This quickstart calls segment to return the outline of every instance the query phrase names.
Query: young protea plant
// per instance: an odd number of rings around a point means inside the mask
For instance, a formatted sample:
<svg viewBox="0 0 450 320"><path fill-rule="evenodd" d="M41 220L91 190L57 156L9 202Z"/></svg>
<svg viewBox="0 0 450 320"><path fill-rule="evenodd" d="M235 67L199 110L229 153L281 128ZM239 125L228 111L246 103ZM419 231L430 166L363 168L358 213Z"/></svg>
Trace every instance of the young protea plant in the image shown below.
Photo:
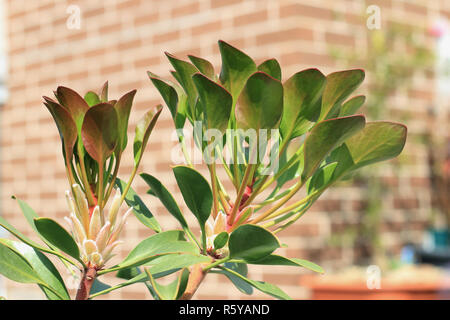
<svg viewBox="0 0 450 320"><path fill-rule="evenodd" d="M326 189L339 180L350 176L355 170L367 165L396 157L402 151L406 138L406 126L388 121L368 122L362 114L355 114L365 101L365 96L348 97L364 80L364 71L359 69L335 72L325 75L315 68L297 72L287 80L283 80L280 66L274 58L257 65L247 54L222 41L218 42L223 65L218 76L212 64L203 58L188 55L190 62L166 53L172 67L175 81L165 80L149 71L149 77L162 96L172 116L186 164L173 167L175 177L186 204L199 221L201 242L194 238L180 210L172 205L167 191L155 177L145 174L141 175L150 187L149 193L158 197L191 237L200 244L201 253L212 258L213 262L206 266L192 268L189 288L192 295L208 271L222 273L233 281L241 291L249 293L245 284L279 298L287 298L286 294L275 286L250 280L246 276L247 264L302 266L320 273L322 269L314 263L300 259L283 257L272 253L281 246L276 235L303 216ZM188 149L183 129L188 122L192 125L194 142L209 170L209 182L195 169L192 156ZM219 178L216 161L220 164L229 179L232 190L225 188L226 182ZM243 282L235 281L239 277Z"/></svg>
<svg viewBox="0 0 450 320"><path fill-rule="evenodd" d="M117 100L108 100L108 83L105 83L99 95L90 91L83 97L73 90L65 87L58 87L55 93L56 100L44 96L44 103L53 117L59 131L70 190L66 192L69 214L66 218L70 225L70 234L54 220L47 218L40 218L24 201L18 200L23 213L32 227L48 247L47 248L29 239L0 217L0 224L22 242L0 239L0 255L14 262L26 270L25 276L20 276L7 265L0 265L0 272L15 281L37 283L43 290L49 299L69 299L67 290L62 279L50 261L42 253L55 254L68 268L70 263L81 270L83 276L75 299L88 299L92 285L100 274L112 272L104 267L114 254L113 250L120 242L120 234L130 213L134 212L140 221L157 233L162 230L145 205L136 202L135 194L131 187L151 132L161 112L160 106L155 113L149 110L137 124L133 146L134 156L134 168L127 183L117 177L122 156L127 144L128 121L136 90L131 91ZM124 200L131 208L124 213L119 212ZM139 265L149 259L145 254L133 263ZM130 267L129 260L120 267L116 266L115 270ZM108 201L115 188L117 192L108 207Z"/></svg>

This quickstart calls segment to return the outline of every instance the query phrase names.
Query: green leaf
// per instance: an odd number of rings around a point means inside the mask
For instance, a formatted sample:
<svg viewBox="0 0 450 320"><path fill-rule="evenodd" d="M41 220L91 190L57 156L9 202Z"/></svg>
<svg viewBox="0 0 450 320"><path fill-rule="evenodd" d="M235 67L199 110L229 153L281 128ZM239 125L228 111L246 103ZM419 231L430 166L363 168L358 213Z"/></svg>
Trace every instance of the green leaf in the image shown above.
<svg viewBox="0 0 450 320"><path fill-rule="evenodd" d="M207 60L206 60L202 58L191 55L188 55L188 57L194 66L204 75L212 80L215 80L215 73L213 65Z"/></svg>
<svg viewBox="0 0 450 320"><path fill-rule="evenodd" d="M235 231L232 232L229 238L229 249L231 258L239 258L250 261L261 259L265 256L270 254L275 250L281 246L277 238L269 231L259 226L247 224L238 227Z"/></svg>
<svg viewBox="0 0 450 320"><path fill-rule="evenodd" d="M70 301L70 297L63 281L58 271L50 260L45 255L31 247L23 243L6 239L0 239L0 243L7 246L23 257L27 261L39 278L59 294L63 298ZM47 288L42 286L41 288L48 298L52 300L59 300L60 298Z"/></svg>
<svg viewBox="0 0 450 320"><path fill-rule="evenodd" d="M151 272L153 275L165 273L171 270L179 269L188 267L192 265L209 262L211 262L211 258L204 255L196 254L183 253L181 254L173 254L157 257L144 265L149 267Z"/></svg>
<svg viewBox="0 0 450 320"><path fill-rule="evenodd" d="M336 116L339 114L339 110L341 103L363 82L365 75L364 70L360 69L356 69L352 70L348 70L331 73L326 78L326 85L323 93L321 111L318 121Z"/></svg>
<svg viewBox="0 0 450 320"><path fill-rule="evenodd" d="M232 108L232 96L226 89L221 86L200 73L197 73L193 75L193 80L198 92L205 116L206 124L207 129L216 129L224 133L227 128Z"/></svg>
<svg viewBox="0 0 450 320"><path fill-rule="evenodd" d="M99 97L100 95L101 102L105 102L104 103L108 102L108 93L109 85L107 80L102 87L100 91Z"/></svg>
<svg viewBox="0 0 450 320"><path fill-rule="evenodd" d="M84 99L90 107L95 105L101 103L99 96L95 93L96 92L90 91L85 94Z"/></svg>
<svg viewBox="0 0 450 320"><path fill-rule="evenodd" d="M192 243L184 241L183 232L179 231L166 231L154 235L140 242L117 267L117 270L141 265L148 262L152 259L164 254L179 253L185 252L190 253L198 253L197 247Z"/></svg>
<svg viewBox="0 0 450 320"><path fill-rule="evenodd" d="M227 243L228 242L229 234L225 231L217 235L214 239L214 249L220 249L224 247Z"/></svg>
<svg viewBox="0 0 450 320"><path fill-rule="evenodd" d="M258 70L263 72L280 81L281 81L282 77L282 73L281 68L277 60L275 59L268 59L262 63L258 66Z"/></svg>
<svg viewBox="0 0 450 320"><path fill-rule="evenodd" d="M84 118L86 113L89 109L89 105L87 103L78 93L71 89L66 87L61 86L57 88L56 95L59 102L63 106L68 110L76 124L77 130L80 135L82 127Z"/></svg>
<svg viewBox="0 0 450 320"><path fill-rule="evenodd" d="M317 69L308 69L295 74L284 83L284 105L283 114L280 126L281 133L284 139L291 139L301 135L308 131L314 124L318 117L320 112L320 106L318 103L325 87L326 79L324 75Z"/></svg>
<svg viewBox="0 0 450 320"><path fill-rule="evenodd" d="M365 122L365 118L361 115L326 120L319 123L312 129L310 134L307 138L304 145L304 169L302 173L302 181L306 181L315 171L329 153L353 135L364 128Z"/></svg>
<svg viewBox="0 0 450 320"><path fill-rule="evenodd" d="M153 289L161 301L162 300L174 300L181 296L184 292L186 288L189 277L189 269L183 269L177 279L167 285L163 285L156 282L149 269L146 268L145 270L150 280Z"/></svg>
<svg viewBox="0 0 450 320"><path fill-rule="evenodd" d="M249 279L234 271L230 269L224 267L220 267L225 271L227 271L236 276L262 292L272 296L279 299L287 300L291 300L291 298L279 288L275 285L261 281L257 281Z"/></svg>
<svg viewBox="0 0 450 320"><path fill-rule="evenodd" d="M148 75L153 84L159 92L167 106L168 107L174 121L177 115L178 101L178 96L177 92L172 85L169 84L165 81L160 78L155 74L148 72Z"/></svg>
<svg viewBox="0 0 450 320"><path fill-rule="evenodd" d="M257 69L255 62L246 54L234 47L223 41L218 42L222 62L222 66L219 78L224 87L233 95L233 105L235 104L247 80Z"/></svg>
<svg viewBox="0 0 450 320"><path fill-rule="evenodd" d="M248 80L238 99L238 103L235 110L236 116L236 120L238 128L247 129L251 128L258 131L260 129L270 129L277 128L283 111L283 87L280 81L273 78L262 72L255 72Z"/></svg>
<svg viewBox="0 0 450 320"><path fill-rule="evenodd" d="M212 192L208 182L197 170L184 166L175 166L173 170L179 188L187 206L195 216L199 222L200 226L204 226L210 215L213 201Z"/></svg>
<svg viewBox="0 0 450 320"><path fill-rule="evenodd" d="M309 195L315 192L323 189L329 186L330 183L334 181L334 172L337 166L337 162L333 162L328 164L317 170L311 178L307 181L306 188Z"/></svg>
<svg viewBox="0 0 450 320"><path fill-rule="evenodd" d="M106 103L101 103L92 107L87 111L83 122L81 135L84 146L89 155L101 165L103 165L107 158L111 156L118 143L118 116L113 106Z"/></svg>
<svg viewBox="0 0 450 320"><path fill-rule="evenodd" d="M355 114L364 103L366 99L364 95L360 95L352 98L345 102L342 106L339 115L339 117L349 116Z"/></svg>
<svg viewBox="0 0 450 320"><path fill-rule="evenodd" d="M9 232L21 241L38 250L41 251L50 253L55 254L55 252L54 251L44 247L27 237L19 231L16 229L3 218L0 215L0 226L7 230Z"/></svg>
<svg viewBox="0 0 450 320"><path fill-rule="evenodd" d="M35 283L39 284L43 283L43 282L24 257L19 254L8 246L1 242L0 243L0 274L11 280L22 283Z"/></svg>
<svg viewBox="0 0 450 320"><path fill-rule="evenodd" d="M110 288L111 288L111 286L107 284L102 282L96 278L93 283L90 291L90 295L92 295L94 294Z"/></svg>
<svg viewBox="0 0 450 320"><path fill-rule="evenodd" d="M139 164L151 133L160 115L162 110L162 106L158 105L155 113L152 111L148 111L144 116L138 123L135 130L135 135L133 147L134 157L134 162L136 167Z"/></svg>
<svg viewBox="0 0 450 320"><path fill-rule="evenodd" d="M306 260L295 258L288 258L277 255L272 254L265 257L261 259L256 261L252 261L251 264L262 265L268 265L291 266L297 266L306 268L312 271L320 273L324 273L324 270L319 266L312 262Z"/></svg>
<svg viewBox="0 0 450 320"><path fill-rule="evenodd" d="M142 200L132 188L130 187L125 198L125 202L126 202L128 206L133 208L133 212L140 222L149 228L156 232L161 232L161 226L148 208ZM120 190L123 193L127 183L117 177L116 181L116 185Z"/></svg>
<svg viewBox="0 0 450 320"><path fill-rule="evenodd" d="M68 110L48 97L44 97L45 101L45 105L53 117L58 129L61 139L63 143L64 150L64 154L67 161L71 161L73 154L73 149L77 140L78 134L76 125L74 120Z"/></svg>
<svg viewBox="0 0 450 320"><path fill-rule="evenodd" d="M404 125L396 123L380 121L381 122L368 122L363 130L346 141L344 145L334 151L330 156L328 162L339 162L335 170L333 179L339 179L344 173L355 170L361 167L378 162L394 158L400 154L405 144L407 135L407 129Z"/></svg>
<svg viewBox="0 0 450 320"><path fill-rule="evenodd" d="M120 98L114 106L117 113L118 123L117 132L118 130L118 144L120 152L124 151L127 145L128 127L128 123L132 105L135 94L136 94L136 90L132 90Z"/></svg>
<svg viewBox="0 0 450 320"><path fill-rule="evenodd" d="M172 195L158 179L146 173L139 174L150 188L151 192L158 198L159 198L161 202L169 212L176 219L177 219L183 228L188 229L188 225L182 213Z"/></svg>
<svg viewBox="0 0 450 320"><path fill-rule="evenodd" d="M181 60L170 54L166 52L165 53L176 72L178 76L177 80L186 92L188 99L189 108L191 116L195 115L194 111L196 102L198 95L194 84L192 78L193 75L199 71L195 66L186 61Z"/></svg>
<svg viewBox="0 0 450 320"><path fill-rule="evenodd" d="M239 291L245 294L249 295L253 294L253 287L247 282L241 279L241 278L226 270L217 270L219 271L214 270L214 272L220 273L226 276L234 285ZM247 277L248 271L247 264L244 263L228 262L224 264L224 267L238 273L244 277Z"/></svg>
<svg viewBox="0 0 450 320"><path fill-rule="evenodd" d="M34 221L36 228L40 235L46 239L52 245L76 259L80 262L80 254L79 249L76 243L70 234L54 220L47 218L35 218Z"/></svg>

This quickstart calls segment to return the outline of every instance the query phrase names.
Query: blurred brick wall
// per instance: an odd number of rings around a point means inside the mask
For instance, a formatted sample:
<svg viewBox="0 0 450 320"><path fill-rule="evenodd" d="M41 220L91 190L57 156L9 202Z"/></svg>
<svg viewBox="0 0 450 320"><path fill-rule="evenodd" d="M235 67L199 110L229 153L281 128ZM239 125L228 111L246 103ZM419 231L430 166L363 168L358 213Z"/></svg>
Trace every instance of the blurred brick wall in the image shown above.
<svg viewBox="0 0 450 320"><path fill-rule="evenodd" d="M57 130L49 113L43 106L41 96L48 95L59 85L69 86L82 93L92 89L98 90L105 80L109 80L111 97L116 97L132 89L138 89L130 122L133 126L146 110L162 101L146 76L147 69L166 77L171 68L163 55L165 50L185 59L188 52L211 60L219 72L221 63L216 40L223 39L243 50L260 62L273 56L282 63L284 80L295 72L308 67L318 67L326 74L339 68L364 67L358 64L344 66L336 63L329 56L329 45L337 45L354 50L363 50L367 33L364 2L357 0L300 0L176 0L40 1L6 0L9 52L9 99L1 111L1 214L19 229L31 234L15 201L10 198L13 194L29 203L39 214L55 218L62 223L67 210L63 194L67 186ZM353 252L348 249L331 248L328 244L330 233L344 223L355 221L357 215L363 214L362 189L355 185L330 189L304 218L280 237L290 247L284 250L289 256L311 259L330 269L351 263ZM397 174L401 178L391 178L392 166L385 166L381 173L392 183L393 192L382 200L389 214L383 238L396 254L404 241L419 241L429 209L429 195L424 148L411 143L410 138L404 154L414 156ZM151 137L140 171L153 173L176 192L170 165L172 123L168 110L164 111ZM382 7L382 19L427 26L431 18L441 13L450 18L450 3L444 0L400 1L369 1ZM409 92L400 92L393 101L394 114L410 113L410 135L424 130L426 109L433 101L433 81L420 73L414 81L414 89ZM251 266L250 277L276 283L294 298L307 298L307 291L298 285L299 276L308 272L292 268ZM245 298L230 284L217 275L211 275L199 290L197 298ZM151 234L132 217L126 229L122 256L141 240ZM34 285L14 285L7 280L9 297L14 298L42 297ZM155 199L143 197L162 225L169 228L178 226ZM118 299L150 298L143 285L135 285L107 296ZM65 26L69 15L66 11L70 4L80 6L82 19L80 30L70 30ZM125 177L131 172L132 158L129 146L120 176ZM142 193L147 189L138 177L133 186ZM253 297L267 298L257 292ZM364 92L365 83L359 91Z"/></svg>

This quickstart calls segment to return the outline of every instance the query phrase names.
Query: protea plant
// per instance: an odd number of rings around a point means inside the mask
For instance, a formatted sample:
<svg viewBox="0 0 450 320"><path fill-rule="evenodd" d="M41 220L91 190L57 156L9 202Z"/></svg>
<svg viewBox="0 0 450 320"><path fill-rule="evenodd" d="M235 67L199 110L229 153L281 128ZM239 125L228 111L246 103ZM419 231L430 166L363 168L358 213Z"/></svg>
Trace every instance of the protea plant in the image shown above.
<svg viewBox="0 0 450 320"><path fill-rule="evenodd" d="M98 272L102 270L114 254L113 250L120 242L119 237L132 208L121 214L120 209L124 200L129 202L134 192L130 189L150 134L161 112L160 106L156 112L148 111L137 125L134 143L134 168L127 183L117 178L122 155L127 145L128 120L136 90L131 91L117 100L108 100L108 82L102 88L100 94L90 91L83 97L70 88L60 87L54 92L56 100L44 96L44 103L54 119L60 134L67 176L70 188L66 193L69 213L66 218L70 226L70 234L55 221L47 218L40 218L24 201L18 200L22 210L32 227L50 248L45 248L24 236L2 219L0 223L25 244L2 239L2 247L3 253L20 256L25 255L24 259L31 267L32 280L14 276L12 280L36 282L42 287L49 298L68 298L67 289L58 273L52 283L48 283L30 259L25 253L30 251L40 259L46 259L46 266L50 263L41 252L51 253L60 257L65 264L72 264L81 268L82 276L76 299L87 299ZM160 231L159 226L154 222L151 215L147 215L146 220L150 226ZM115 195L107 210L105 205L116 187ZM11 270L0 269L8 276ZM46 270L55 273L56 269L52 265L51 270ZM71 258L62 254L67 253ZM72 261L74 257L78 262Z"/></svg>
<svg viewBox="0 0 450 320"><path fill-rule="evenodd" d="M356 170L364 166L396 157L403 149L407 131L404 125L387 121L367 122L363 114L355 114L365 101L365 97L360 95L350 97L364 79L364 71L359 69L335 72L325 75L317 69L301 70L284 81L279 63L273 58L258 65L248 55L225 42L219 41L222 64L219 76L211 63L200 57L188 56L190 62L165 53L173 68L174 81L165 80L149 71L149 77L160 93L172 116L176 129L181 129L191 123L195 144L201 151L209 172L209 182L196 170L188 149L184 131L177 130L186 163L173 168L176 180L187 206L198 219L201 232L200 252L213 258L212 264L192 267L190 279L190 296L194 293L208 271L221 273L228 277L244 292L250 292L247 284L278 298L287 298L285 294L275 286L247 279L247 264L302 266L317 272L324 271L317 264L301 259L284 257L272 253L281 245L276 235L302 217L326 189L339 180L350 176ZM141 174L150 187L149 193L157 196L178 221L188 234L192 234L180 210L170 205L168 192L154 176ZM218 163L223 168L233 188L228 190L217 172ZM266 154L270 154L269 161L263 161Z"/></svg>

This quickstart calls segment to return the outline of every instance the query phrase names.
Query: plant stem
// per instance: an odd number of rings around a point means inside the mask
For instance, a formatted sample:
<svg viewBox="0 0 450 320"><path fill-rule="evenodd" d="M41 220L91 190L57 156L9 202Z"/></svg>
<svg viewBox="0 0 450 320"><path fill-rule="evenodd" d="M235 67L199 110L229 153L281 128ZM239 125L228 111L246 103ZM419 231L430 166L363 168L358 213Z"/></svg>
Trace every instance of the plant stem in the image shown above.
<svg viewBox="0 0 450 320"><path fill-rule="evenodd" d="M83 274L76 296L75 300L87 300L89 297L90 291L94 281L97 276L97 271L94 267L90 267L86 269L84 269Z"/></svg>
<svg viewBox="0 0 450 320"><path fill-rule="evenodd" d="M203 264L197 264L192 267L189 277L186 289L182 296L181 296L179 300L191 300L193 296L206 276L207 272L203 270Z"/></svg>
<svg viewBox="0 0 450 320"><path fill-rule="evenodd" d="M284 197L273 207L250 222L254 224L255 224L261 221L272 214L293 197L301 188L304 184L305 183L300 180L299 180L292 190Z"/></svg>
<svg viewBox="0 0 450 320"><path fill-rule="evenodd" d="M252 167L256 165L255 164L251 164L249 163L246 169L237 195L236 200L234 204L233 209L228 219L228 225L232 225L234 222L235 217L240 206L242 198L248 183L250 181L251 177L250 173L252 172Z"/></svg>

